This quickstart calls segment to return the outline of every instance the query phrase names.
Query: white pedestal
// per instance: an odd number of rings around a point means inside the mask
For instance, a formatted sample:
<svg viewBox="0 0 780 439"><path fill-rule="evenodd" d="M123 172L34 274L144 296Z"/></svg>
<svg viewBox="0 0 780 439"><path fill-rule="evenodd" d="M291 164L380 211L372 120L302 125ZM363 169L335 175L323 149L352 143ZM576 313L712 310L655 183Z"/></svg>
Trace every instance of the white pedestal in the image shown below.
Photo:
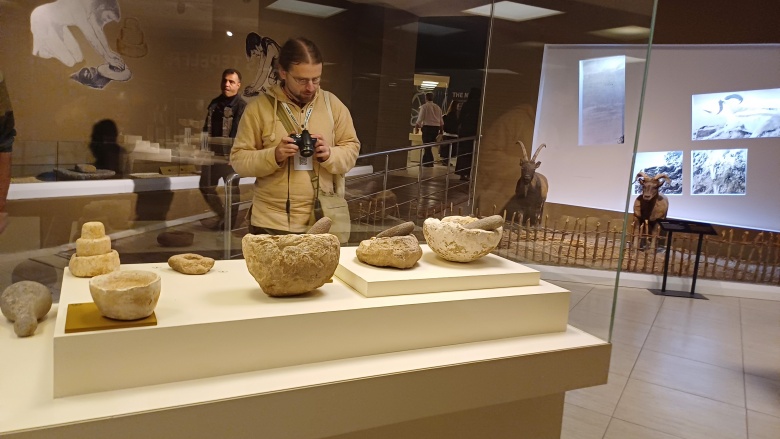
<svg viewBox="0 0 780 439"><path fill-rule="evenodd" d="M211 272L201 276L189 276L174 271L165 264L133 264L121 268L154 271L162 277L162 290L156 311L158 326L65 334L66 307L70 303L91 302L87 279L75 277L65 270L54 340L54 396L58 397L144 386L370 355L520 336L564 331L568 321L569 291L544 282L536 286L517 288L500 288L372 298L363 297L337 279L306 295L287 298L273 298L266 296L248 272L243 260L217 261Z"/></svg>
<svg viewBox="0 0 780 439"><path fill-rule="evenodd" d="M340 262L335 275L355 290L368 297L376 297L425 293L434 293L450 291L500 288L539 285L540 273L536 270L491 254L470 263L451 262L438 257L427 245L422 244L423 255L414 267L404 270L385 267L376 267L360 262L356 255L357 247L346 247L341 249Z"/></svg>

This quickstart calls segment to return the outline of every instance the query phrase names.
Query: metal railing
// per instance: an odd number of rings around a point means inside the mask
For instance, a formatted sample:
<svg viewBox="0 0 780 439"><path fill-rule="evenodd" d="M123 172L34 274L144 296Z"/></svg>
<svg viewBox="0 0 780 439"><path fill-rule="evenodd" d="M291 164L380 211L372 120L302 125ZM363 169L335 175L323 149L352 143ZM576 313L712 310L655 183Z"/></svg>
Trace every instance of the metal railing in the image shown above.
<svg viewBox="0 0 780 439"><path fill-rule="evenodd" d="M419 223L429 216L444 216L448 210L453 214L457 206L459 213L470 214L473 203L473 179L467 176L466 181L454 181L451 177L457 172L451 169L453 161L469 159L469 166L456 168L458 172L473 175L473 150L467 153L457 153L458 144L475 141L477 136L443 140L427 144L365 154L358 157L358 163L365 162L380 164L381 170L347 178L345 197L349 205L353 232L349 243L355 243L374 235L377 230L405 221ZM251 205L252 200L240 201L233 198L233 187L239 183L240 177L237 173L226 178L224 224L233 224L232 212L234 203ZM446 168L434 167L438 160L434 157L433 162L423 162L423 149L436 146L448 148ZM223 233L223 258L228 259L240 257L241 253L235 254L231 237L246 226L236 230L226 227ZM405 165L391 168L391 155L402 154ZM408 153L420 150L420 161L409 165ZM406 216L401 212L408 211Z"/></svg>

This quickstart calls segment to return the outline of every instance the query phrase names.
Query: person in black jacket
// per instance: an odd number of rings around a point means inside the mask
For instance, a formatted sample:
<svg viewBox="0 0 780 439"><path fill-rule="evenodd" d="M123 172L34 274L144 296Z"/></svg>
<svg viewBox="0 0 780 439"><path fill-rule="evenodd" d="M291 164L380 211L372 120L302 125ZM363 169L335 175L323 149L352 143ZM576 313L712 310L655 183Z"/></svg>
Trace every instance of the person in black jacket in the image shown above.
<svg viewBox="0 0 780 439"><path fill-rule="evenodd" d="M477 88L472 88L469 93L468 97L460 112L458 136L461 138L465 137L476 136L479 120L479 111L481 94L481 90ZM474 140L460 141L458 147L458 155L456 165L456 173L460 175L460 179L466 181L470 179L473 156Z"/></svg>
<svg viewBox="0 0 780 439"><path fill-rule="evenodd" d="M455 100L452 100L449 105L446 113L443 117L444 125L443 139L455 139L458 137L459 115L463 103ZM447 145L442 145L439 149L439 154L441 162L445 166L449 164L449 159L454 158L457 154L457 147L453 148L456 143L454 142Z"/></svg>
<svg viewBox="0 0 780 439"><path fill-rule="evenodd" d="M224 228L224 207L216 191L216 186L221 178L227 183L227 177L235 172L228 161L232 142L236 135L240 119L247 104L238 93L241 83L241 73L234 69L226 69L223 73L221 82L222 94L211 101L209 105L203 131L210 138L209 145L210 150L214 152L214 164L202 166L199 187L202 194L209 207L218 215L219 221L211 228L220 229ZM238 207L235 203L232 209L232 220L231 229L235 224L237 219ZM239 186L235 185L232 192L233 198L237 203L240 196ZM213 141L213 138L229 138L231 141Z"/></svg>

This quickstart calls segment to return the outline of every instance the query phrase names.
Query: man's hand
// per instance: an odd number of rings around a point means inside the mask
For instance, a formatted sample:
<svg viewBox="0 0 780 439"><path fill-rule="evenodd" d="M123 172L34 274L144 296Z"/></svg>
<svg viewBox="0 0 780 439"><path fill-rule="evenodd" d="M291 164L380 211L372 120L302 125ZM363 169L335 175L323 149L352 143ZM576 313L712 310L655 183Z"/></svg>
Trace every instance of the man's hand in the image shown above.
<svg viewBox="0 0 780 439"><path fill-rule="evenodd" d="M312 135L313 138L316 138L315 151L315 157L321 162L327 161L330 157L331 153L331 148L326 143L322 136L318 135Z"/></svg>
<svg viewBox="0 0 780 439"><path fill-rule="evenodd" d="M290 137L284 137L279 144L275 149L275 156L276 162L280 164L284 162L287 158L292 157L298 152L298 146L294 142L294 140Z"/></svg>

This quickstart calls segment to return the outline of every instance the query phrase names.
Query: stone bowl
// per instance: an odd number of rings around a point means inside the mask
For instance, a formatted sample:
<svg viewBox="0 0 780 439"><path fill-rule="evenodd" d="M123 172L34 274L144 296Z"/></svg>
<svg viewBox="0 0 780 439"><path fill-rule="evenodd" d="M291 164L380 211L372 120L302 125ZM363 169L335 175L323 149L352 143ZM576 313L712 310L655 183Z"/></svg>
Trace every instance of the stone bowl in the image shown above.
<svg viewBox="0 0 780 439"><path fill-rule="evenodd" d="M103 316L118 320L133 320L140 319L150 316L154 310L159 298L161 287L161 279L159 275L153 272L140 270L129 270L125 271L117 271L91 278L89 284L90 292L95 303Z"/></svg>
<svg viewBox="0 0 780 439"><path fill-rule="evenodd" d="M501 227L491 231L476 229L468 229L463 226L478 219L472 217L450 216L442 219L430 218L426 219L423 225L423 233L429 247L440 257L448 261L461 262L470 262L480 258L492 252L499 244L502 236L503 228Z"/></svg>
<svg viewBox="0 0 780 439"><path fill-rule="evenodd" d="M338 265L340 253L340 244L338 238L331 234L273 235L256 235L248 234L242 238L242 249L248 270L258 283L266 295L273 297L293 296L306 293L322 286L333 276Z"/></svg>

